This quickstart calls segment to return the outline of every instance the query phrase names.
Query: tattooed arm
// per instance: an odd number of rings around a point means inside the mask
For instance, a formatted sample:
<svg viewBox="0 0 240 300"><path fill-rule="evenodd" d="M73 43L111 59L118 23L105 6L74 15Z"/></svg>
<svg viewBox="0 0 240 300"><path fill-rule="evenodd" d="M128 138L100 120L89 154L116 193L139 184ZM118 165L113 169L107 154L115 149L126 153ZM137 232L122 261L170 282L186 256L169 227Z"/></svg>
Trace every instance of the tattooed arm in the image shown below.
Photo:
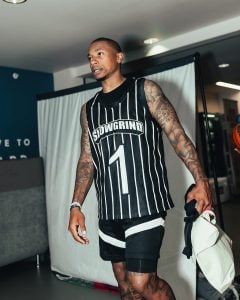
<svg viewBox="0 0 240 300"><path fill-rule="evenodd" d="M195 199L197 200L197 208L200 213L204 210L210 209L212 204L212 200L211 193L208 181L200 163L199 157L193 144L189 138L186 134L183 128L173 107L164 94L160 87L154 82L149 80L145 80L145 84L144 86L147 102L150 112L155 120L158 122L168 138L176 153L184 163L191 173L195 181L196 186L188 195L188 201Z"/></svg>
<svg viewBox="0 0 240 300"><path fill-rule="evenodd" d="M83 105L81 112L81 125L82 129L81 146L81 154L78 162L76 174L75 187L73 197L73 202L78 202L82 205L89 190L93 181L94 169L91 152L88 134L88 128L86 112L86 105ZM85 217L81 210L77 207L71 209L70 213L69 226L68 228L72 235L75 240L83 244L87 244L89 242L86 236ZM80 237L78 233L78 227L82 233Z"/></svg>

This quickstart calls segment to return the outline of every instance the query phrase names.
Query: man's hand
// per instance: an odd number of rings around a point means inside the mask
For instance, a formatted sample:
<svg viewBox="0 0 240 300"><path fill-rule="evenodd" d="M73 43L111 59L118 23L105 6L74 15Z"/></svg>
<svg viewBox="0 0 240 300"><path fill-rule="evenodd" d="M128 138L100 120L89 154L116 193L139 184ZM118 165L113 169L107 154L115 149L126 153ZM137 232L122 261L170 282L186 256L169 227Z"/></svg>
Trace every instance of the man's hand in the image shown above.
<svg viewBox="0 0 240 300"><path fill-rule="evenodd" d="M199 179L196 183L195 187L193 187L191 191L187 194L187 202L189 202L194 199L198 202L197 203L196 208L200 215L203 211L208 210L212 210L212 195L210 187L208 180L204 178L205 179Z"/></svg>
<svg viewBox="0 0 240 300"><path fill-rule="evenodd" d="M86 238L86 234L85 217L83 213L78 209L80 208L72 208L70 212L70 216L68 229L72 235L74 239L78 242L82 244L89 244L89 240Z"/></svg>

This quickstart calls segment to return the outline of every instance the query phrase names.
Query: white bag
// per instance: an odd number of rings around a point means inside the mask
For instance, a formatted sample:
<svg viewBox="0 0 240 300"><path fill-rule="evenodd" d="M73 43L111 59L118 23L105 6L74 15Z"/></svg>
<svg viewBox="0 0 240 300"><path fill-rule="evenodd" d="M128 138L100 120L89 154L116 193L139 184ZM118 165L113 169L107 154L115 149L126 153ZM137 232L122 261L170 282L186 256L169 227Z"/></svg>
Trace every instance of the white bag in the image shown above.
<svg viewBox="0 0 240 300"><path fill-rule="evenodd" d="M206 278L211 285L222 294L226 289L230 287L234 279L235 275L234 261L232 251L232 241L220 227L216 224L216 220L214 212L208 210L203 212L193 223L191 234L192 248L197 261L200 268Z"/></svg>

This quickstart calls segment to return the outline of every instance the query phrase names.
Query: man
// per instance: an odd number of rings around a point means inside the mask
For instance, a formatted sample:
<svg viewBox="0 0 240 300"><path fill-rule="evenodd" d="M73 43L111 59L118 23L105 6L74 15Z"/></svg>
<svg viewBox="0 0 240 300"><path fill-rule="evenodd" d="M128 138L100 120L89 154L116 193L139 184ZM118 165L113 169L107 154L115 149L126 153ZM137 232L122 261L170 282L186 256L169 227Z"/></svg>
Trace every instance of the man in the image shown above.
<svg viewBox="0 0 240 300"><path fill-rule="evenodd" d="M114 273L118 282L121 298L125 300L132 299L175 299L174 293L168 284L157 276L156 272L160 249L164 232L164 222L167 210L173 207L173 203L169 194L161 132L164 131L178 156L182 159L194 178L196 185L188 195L188 201L196 199L198 213L211 208L211 196L208 181L200 164L196 150L181 125L174 109L158 85L153 81L141 79L137 80L125 78L121 73L120 68L123 58L123 54L119 45L115 41L105 38L99 38L90 44L88 55L91 70L96 80L101 82L102 90L82 107L81 116L82 135L81 142L81 153L77 168L75 188L70 211L69 229L74 239L82 244L89 244L86 236L85 217L81 210L82 205L94 178L99 204L99 232L100 254L103 259L111 261Z"/></svg>

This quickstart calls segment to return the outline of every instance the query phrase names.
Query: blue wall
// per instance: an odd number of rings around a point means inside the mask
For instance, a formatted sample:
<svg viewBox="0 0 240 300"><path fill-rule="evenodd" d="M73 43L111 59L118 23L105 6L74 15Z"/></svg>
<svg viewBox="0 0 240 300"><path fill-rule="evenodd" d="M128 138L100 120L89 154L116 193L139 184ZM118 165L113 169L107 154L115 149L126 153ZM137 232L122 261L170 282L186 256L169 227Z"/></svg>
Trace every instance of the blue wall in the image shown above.
<svg viewBox="0 0 240 300"><path fill-rule="evenodd" d="M37 114L37 104L36 95L38 94L52 92L53 90L53 78L52 74L5 67L0 67L0 159L16 159L28 157L34 157L39 156L38 143ZM18 75L18 79L13 79L14 75Z"/></svg>

